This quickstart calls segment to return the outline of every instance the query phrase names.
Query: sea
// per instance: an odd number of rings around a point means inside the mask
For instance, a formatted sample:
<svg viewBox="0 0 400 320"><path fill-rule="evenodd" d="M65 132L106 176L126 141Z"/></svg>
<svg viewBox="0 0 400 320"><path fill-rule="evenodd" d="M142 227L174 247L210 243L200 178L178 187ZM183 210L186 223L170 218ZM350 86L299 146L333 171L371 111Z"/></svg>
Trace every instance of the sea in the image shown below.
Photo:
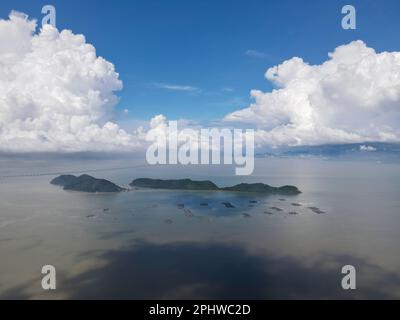
<svg viewBox="0 0 400 320"><path fill-rule="evenodd" d="M256 160L254 173L250 176L236 176L233 166L150 166L139 159L114 159L90 157L15 157L0 157L0 299L400 299L400 164L377 161L341 160L314 158L260 158ZM68 191L50 184L50 180L62 173L77 174L87 173L97 178L104 178L126 188L136 178L211 180L220 187L243 183L261 182L274 186L295 185L303 192L296 196L266 195L249 193L136 189L114 194L96 194ZM56 273L56 290L44 290L42 268L47 265L54 266ZM356 286L351 288L344 286L347 265L353 268L352 280ZM233 208L223 205L229 202Z"/></svg>

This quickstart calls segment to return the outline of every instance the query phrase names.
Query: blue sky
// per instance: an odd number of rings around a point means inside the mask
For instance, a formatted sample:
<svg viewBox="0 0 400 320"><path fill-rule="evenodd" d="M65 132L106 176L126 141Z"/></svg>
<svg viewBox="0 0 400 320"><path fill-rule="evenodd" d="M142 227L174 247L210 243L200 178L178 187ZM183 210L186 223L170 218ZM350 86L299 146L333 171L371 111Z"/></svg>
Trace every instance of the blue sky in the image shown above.
<svg viewBox="0 0 400 320"><path fill-rule="evenodd" d="M245 107L250 103L249 92L253 89L268 91L273 88L264 77L266 69L294 56L299 56L311 64L318 64L327 59L327 53L340 45L359 38L378 51L400 51L399 33L400 29L400 2L396 0L390 1L305 1L283 0L278 1L238 0L194 0L74 1L4 1L0 3L0 17L5 18L12 9L23 12L41 20L41 7L46 4L53 4L57 10L57 27L70 29L75 33L83 33L89 42L95 46L99 55L103 56L114 64L124 84L124 90L119 93L121 101L117 108L121 110L128 108L130 118L146 120L161 112L169 118L182 118L198 120L209 120L221 118L228 113ZM341 6L352 3L357 8L357 31L342 30L341 25Z"/></svg>

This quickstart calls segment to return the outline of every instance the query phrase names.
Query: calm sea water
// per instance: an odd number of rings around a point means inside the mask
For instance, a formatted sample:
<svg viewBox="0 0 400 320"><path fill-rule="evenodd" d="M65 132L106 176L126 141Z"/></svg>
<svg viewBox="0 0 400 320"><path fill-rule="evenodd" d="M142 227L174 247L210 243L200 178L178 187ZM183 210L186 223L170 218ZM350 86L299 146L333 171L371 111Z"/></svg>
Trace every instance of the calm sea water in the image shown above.
<svg viewBox="0 0 400 320"><path fill-rule="evenodd" d="M103 298L146 299L169 299L194 298L217 299L310 299L400 298L400 165L392 164L291 159L257 159L255 173L250 177L235 177L232 168L206 166L126 168L138 164L134 161L90 160L35 160L1 159L0 164L0 221L0 298L90 299ZM136 177L209 179L222 186L243 182L262 182L277 186L288 184L297 185L304 192L297 196L266 196L220 192L205 192L138 190L116 194L90 194L65 191L48 183L55 176L28 176L4 178L5 175L20 175L36 173L74 171L104 168L119 168L114 170L91 172L93 176L109 179L125 187ZM41 288L41 267L49 264L55 266L57 271L57 290L49 292ZM357 290L346 291L341 288L341 267L352 264L357 270ZM307 207L319 207L326 214L316 214ZM221 202L231 202L236 208L225 208ZM177 204L184 204L186 210L180 209ZM270 207L283 209L278 212Z"/></svg>

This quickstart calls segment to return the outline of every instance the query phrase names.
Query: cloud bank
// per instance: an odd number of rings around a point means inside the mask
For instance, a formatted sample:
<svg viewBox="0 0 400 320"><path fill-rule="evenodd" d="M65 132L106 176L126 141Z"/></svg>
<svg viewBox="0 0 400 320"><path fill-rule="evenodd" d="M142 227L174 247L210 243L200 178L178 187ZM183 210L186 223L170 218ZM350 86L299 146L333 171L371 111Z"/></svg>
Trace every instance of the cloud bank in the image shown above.
<svg viewBox="0 0 400 320"><path fill-rule="evenodd" d="M378 53L361 41L356 41L337 48L329 55L329 59L320 65L309 65L300 58L295 57L267 70L265 76L278 87L271 92L252 90L251 95L255 102L247 108L231 113L224 118L225 122L236 122L257 128L256 138L259 145L314 145L330 143L347 143L371 141L382 142L400 142L400 52L386 52Z"/></svg>
<svg viewBox="0 0 400 320"><path fill-rule="evenodd" d="M122 89L122 83L112 64L101 57L97 57L95 48L86 42L83 35L75 35L69 30L59 31L50 25L46 25L36 34L37 25L35 20L29 20L25 14L12 12L7 20L0 20L0 151L81 151L130 150L138 146L137 138L121 129L118 125L110 121L114 107L118 101L115 92Z"/></svg>

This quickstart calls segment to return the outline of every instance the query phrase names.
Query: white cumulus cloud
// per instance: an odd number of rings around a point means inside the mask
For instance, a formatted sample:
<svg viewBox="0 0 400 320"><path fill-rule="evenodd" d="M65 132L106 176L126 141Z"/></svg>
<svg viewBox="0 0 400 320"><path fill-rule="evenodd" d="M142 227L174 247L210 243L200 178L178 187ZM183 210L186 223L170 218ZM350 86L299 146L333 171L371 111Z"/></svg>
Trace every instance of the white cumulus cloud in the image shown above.
<svg viewBox="0 0 400 320"><path fill-rule="evenodd" d="M122 83L112 63L97 55L94 46L87 43L84 35L76 35L68 30L60 31L48 24L38 30L36 21L21 13L12 12L7 20L0 20L0 152L59 151L69 152L88 151L133 151L146 145L146 130L142 126L134 132L128 132L112 121L114 107L118 102L117 92L122 89ZM296 57L268 70L265 77L278 87L271 92L251 91L254 102L249 107L232 113L226 116L222 125L238 123L245 127L256 128L256 142L260 145L297 145L357 142L400 142L400 52L376 52L359 40L336 48L328 60L320 65L311 65ZM165 133L168 119L160 115L153 118L148 126L151 131ZM158 88L189 92L202 92L199 88L185 85L155 84Z"/></svg>
<svg viewBox="0 0 400 320"><path fill-rule="evenodd" d="M255 89L250 93L255 102L247 108L231 113L225 117L224 121L241 123L258 128L256 135L258 144L279 145L312 145L330 143L342 143L372 141L387 142L400 142L400 52L386 52L378 53L361 41L355 41L345 45L339 46L330 54L328 60L320 65L311 65L305 62L300 57L295 57L267 70L265 76L278 87L271 92L263 92Z"/></svg>
<svg viewBox="0 0 400 320"><path fill-rule="evenodd" d="M37 32L36 21L30 19L22 13L12 12L7 20L0 20L0 151L88 151L132 149L138 145L137 137L124 131L116 124L110 121L114 107L118 101L115 92L123 88L113 64L98 56L94 47L87 43L83 35L76 35L68 30L59 31L50 25L45 25Z"/></svg>

